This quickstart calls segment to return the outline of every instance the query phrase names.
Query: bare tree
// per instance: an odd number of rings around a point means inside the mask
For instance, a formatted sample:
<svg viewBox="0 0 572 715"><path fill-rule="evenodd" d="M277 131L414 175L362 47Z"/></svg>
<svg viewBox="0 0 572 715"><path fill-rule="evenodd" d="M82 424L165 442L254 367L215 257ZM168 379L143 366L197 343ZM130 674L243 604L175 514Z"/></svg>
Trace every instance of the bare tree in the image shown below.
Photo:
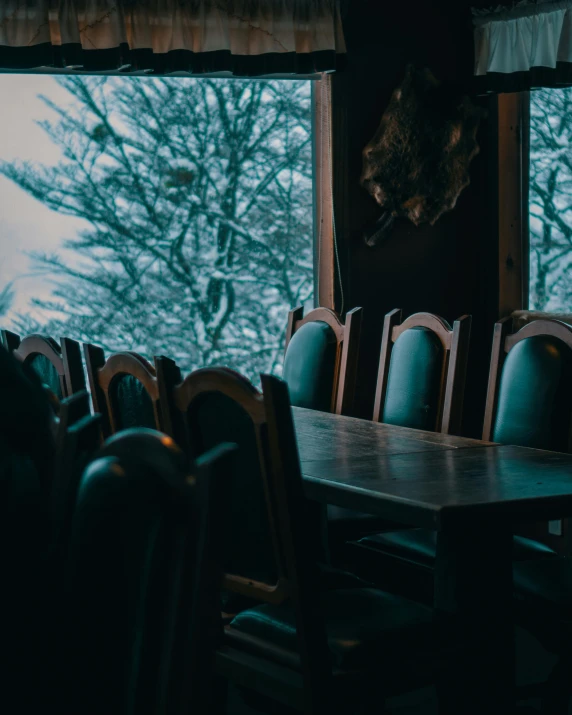
<svg viewBox="0 0 572 715"><path fill-rule="evenodd" d="M310 89L309 82L162 78L102 78L66 77L57 80L70 94L70 105L62 108L43 98L58 116L56 121L41 123L48 135L63 150L63 161L52 167L22 162L0 163L0 172L56 212L84 219L86 228L64 245L69 255L34 255L37 268L57 278L52 301L33 301L49 318L42 326L21 315L22 329L38 329L98 343L109 349L132 349L148 355L167 353L187 369L214 364L227 364L254 378L258 372L278 369L288 307L307 301L312 295L312 191Z"/></svg>
<svg viewBox="0 0 572 715"><path fill-rule="evenodd" d="M4 315L8 312L12 305L14 297L14 293L13 291L12 284L10 283L0 290L0 316Z"/></svg>
<svg viewBox="0 0 572 715"><path fill-rule="evenodd" d="M570 310L572 304L572 89L544 89L531 92L530 213L530 266L531 270L530 303L531 307L538 310Z"/></svg>

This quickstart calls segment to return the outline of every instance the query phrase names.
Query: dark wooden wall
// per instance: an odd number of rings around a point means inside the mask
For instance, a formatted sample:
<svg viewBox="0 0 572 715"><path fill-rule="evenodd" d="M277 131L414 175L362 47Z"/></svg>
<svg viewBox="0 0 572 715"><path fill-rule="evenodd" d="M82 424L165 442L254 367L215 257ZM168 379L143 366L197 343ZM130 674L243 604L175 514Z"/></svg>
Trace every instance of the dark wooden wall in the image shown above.
<svg viewBox="0 0 572 715"><path fill-rule="evenodd" d="M460 0L390 3L353 0L345 10L344 25L348 50L348 68L334 76L332 86L334 179L336 218L344 291L344 309L362 305L365 322L356 415L371 417L383 316L393 308L403 308L405 315L420 311L436 312L451 321L466 312L474 316L463 432L472 436L480 433L493 324L498 317L498 221L496 199L497 163L496 98L478 98L489 112L478 133L481 151L471 166L471 184L462 194L455 209L432 226L417 227L399 219L388 242L373 249L364 245L362 230L379 216L379 208L359 184L362 162L361 150L373 135L392 92L402 79L408 62L429 67L439 79L471 85L473 58L471 17L468 6Z"/></svg>

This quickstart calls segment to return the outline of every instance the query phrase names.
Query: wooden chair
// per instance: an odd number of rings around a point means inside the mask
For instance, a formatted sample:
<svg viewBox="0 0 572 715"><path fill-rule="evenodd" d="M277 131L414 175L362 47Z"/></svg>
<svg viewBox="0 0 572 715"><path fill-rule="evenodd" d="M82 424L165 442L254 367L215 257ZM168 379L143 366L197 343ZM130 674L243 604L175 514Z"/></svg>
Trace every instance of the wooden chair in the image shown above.
<svg viewBox="0 0 572 715"><path fill-rule="evenodd" d="M43 569L49 536L49 525L46 512L46 497L38 478L38 473L28 455L11 451L10 446L0 437L1 454L0 459L0 488L3 495L0 508L0 567L3 575L2 598L3 609L0 625L2 636L0 644L0 666L2 670L3 692L10 702L17 703L16 710L21 713L38 711L39 704L34 700L35 675L40 672L35 650L39 640L39 629L45 622L40 616L48 590ZM34 689L29 686L33 681Z"/></svg>
<svg viewBox="0 0 572 715"><path fill-rule="evenodd" d="M62 338L59 344L52 338L34 334L22 338L14 333L6 330L1 330L1 338L3 347L14 355L17 359L33 368L44 384L48 387L59 401L75 393L85 389L85 379L79 343L68 338Z"/></svg>
<svg viewBox="0 0 572 715"><path fill-rule="evenodd" d="M561 321L542 318L523 323L522 314L499 321L495 324L483 432L484 439L549 450L571 452L572 443L572 327ZM528 537L529 543L536 545L538 553L534 559L515 561L513 574L515 587L515 611L517 623L533 634L546 650L559 658L545 682L533 684L522 691L522 696L540 698L544 715L567 715L572 694L569 675L572 663L569 644L572 637L572 565L569 557L572 552L570 519L562 521L522 525L519 538Z"/></svg>
<svg viewBox="0 0 572 715"><path fill-rule="evenodd" d="M305 501L287 384L276 377L262 375L262 394L240 375L224 369L203 369L190 374L180 384L172 362L159 357L157 367L165 405L169 406L171 432L195 454L222 440L232 440L238 447L229 487L230 510L225 537L224 609L231 613L215 658L217 673L240 688L255 707L269 713L281 712L277 708L285 706L308 713L348 713L383 712L383 701L392 694L419 685L418 677L431 682L431 657L427 657L420 672L410 665L419 649L435 647L431 610L360 585L325 588L304 517Z"/></svg>
<svg viewBox="0 0 572 715"><path fill-rule="evenodd" d="M51 582L56 583L62 576L76 498L81 476L85 468L101 445L101 416L97 414L91 415L88 392L84 390L64 399L61 403L56 435L56 451L54 475L49 496L49 512L51 529L50 540L50 551L47 568Z"/></svg>
<svg viewBox="0 0 572 715"><path fill-rule="evenodd" d="M47 387L42 384L41 379L30 364L19 359L13 353L0 348L0 385L2 396L0 415L0 439L5 440L7 449L15 454L26 455L31 459L37 472L46 495L53 480L55 449L55 436L57 429L57 415L53 408L59 409L59 401Z"/></svg>
<svg viewBox="0 0 572 715"><path fill-rule="evenodd" d="M311 311L304 317L302 306L290 311L286 339L283 379L288 383L291 402L294 406L303 407L341 414L351 414L355 394L362 316L362 308L355 308L346 314L345 325L341 322L337 314L327 308L318 308ZM371 523L370 515L362 515L350 510L330 506L326 508L315 509L315 520L322 522L318 529L327 534L325 540L329 540L329 549L334 551L351 536L356 536L364 521Z"/></svg>
<svg viewBox="0 0 572 715"><path fill-rule="evenodd" d="M511 332L513 321L510 317L495 323L483 431L483 439L553 450L570 452L572 447L572 405L568 391L572 386L569 363L572 356L572 327L564 322L553 320L536 320L527 324L516 332ZM541 392L535 391L536 386L541 388Z"/></svg>
<svg viewBox="0 0 572 715"><path fill-rule="evenodd" d="M55 439L55 462L54 477L51 488L52 511L59 516L53 516L56 521L61 521L60 509L56 505L66 501L75 503L75 491L71 485L73 481L77 481L87 463L100 445L100 415L92 415L90 411L89 394L84 390L63 400L60 404L60 411L56 422Z"/></svg>
<svg viewBox="0 0 572 715"><path fill-rule="evenodd" d="M539 319L526 324L516 332L512 332L513 319L508 317L495 324L482 439L504 443L567 452L572 451L572 326L560 321ZM524 525L520 533L543 542L562 555L572 555L572 541L569 519L548 524Z"/></svg>
<svg viewBox="0 0 572 715"><path fill-rule="evenodd" d="M345 324L341 322L337 314L330 309L322 308L314 309L304 316L302 307L297 307L289 312L286 340L283 379L289 384L292 405L342 414L350 413L354 400L362 316L362 308L355 308L346 314Z"/></svg>
<svg viewBox="0 0 572 715"><path fill-rule="evenodd" d="M42 603L37 606L34 614L40 622L37 629L38 634L42 633L46 623L50 623L61 602L63 585L72 520L80 479L84 469L101 445L100 415L92 415L90 411L89 396L86 390L75 394L61 402L59 418L57 424L55 465L53 474L45 500L48 526L44 535L42 548L45 549L45 559L40 568L40 581L51 586L43 592ZM44 658L39 657L38 678L42 678L45 670ZM46 683L38 692L49 692L50 683ZM38 635L38 642L35 647L39 650L43 643L42 637ZM50 662L51 655L47 654L45 661Z"/></svg>
<svg viewBox="0 0 572 715"><path fill-rule="evenodd" d="M84 344L84 353L92 398L94 411L102 415L102 429L105 438L123 429L138 427L154 428L161 431L163 427L155 367L135 352L120 352L110 355L106 361L103 349L91 344Z"/></svg>
<svg viewBox="0 0 572 715"><path fill-rule="evenodd" d="M2 605L0 659L4 693L20 712L35 712L34 703L31 702L35 655L39 626L43 621L38 616L47 591L43 569L49 541L48 493L53 482L55 453L55 443L52 426L53 416L48 398L35 372L4 349L0 349L0 492L0 566L2 576Z"/></svg>
<svg viewBox="0 0 572 715"><path fill-rule="evenodd" d="M471 323L471 316L465 315L454 322L453 328L441 317L427 313L416 313L402 322L402 311L396 308L385 316L373 416L374 421L451 434L460 434Z"/></svg>
<svg viewBox="0 0 572 715"><path fill-rule="evenodd" d="M51 641L51 663L61 656L50 675L55 685L51 697L64 705L57 712L99 715L104 712L125 715L154 715L167 712L180 715L192 712L208 712L216 636L220 629L218 601L221 582L220 549L226 485L233 448L225 444L205 455L199 464L190 466L185 456L166 435L147 429L130 429L111 437L86 469L80 483L73 516L65 591L56 627L62 647Z"/></svg>
<svg viewBox="0 0 572 715"><path fill-rule="evenodd" d="M456 434L460 432L471 321L470 316L464 316L455 322L452 329L443 318L427 313L416 313L402 322L402 310L394 310L385 316L378 376L373 416L373 420L414 428ZM327 511L331 546L334 552L345 549L344 543L396 527L376 517L335 506L329 506Z"/></svg>

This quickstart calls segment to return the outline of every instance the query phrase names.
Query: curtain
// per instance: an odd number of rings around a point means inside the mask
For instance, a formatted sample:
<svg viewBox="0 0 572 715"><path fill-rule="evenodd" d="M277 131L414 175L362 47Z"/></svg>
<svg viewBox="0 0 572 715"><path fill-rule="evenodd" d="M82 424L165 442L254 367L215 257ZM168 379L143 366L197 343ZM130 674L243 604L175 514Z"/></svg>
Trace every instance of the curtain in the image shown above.
<svg viewBox="0 0 572 715"><path fill-rule="evenodd" d="M304 74L335 70L345 52L338 0L0 0L0 69L15 69L48 67L102 70L146 71L156 73L181 71L193 73L226 72L244 76L284 73Z"/></svg>
<svg viewBox="0 0 572 715"><path fill-rule="evenodd" d="M534 2L525 0L509 8L498 8L494 10L473 10L475 54L475 71L477 86L487 91L519 91L541 86L560 86L572 84L572 0L538 0Z"/></svg>

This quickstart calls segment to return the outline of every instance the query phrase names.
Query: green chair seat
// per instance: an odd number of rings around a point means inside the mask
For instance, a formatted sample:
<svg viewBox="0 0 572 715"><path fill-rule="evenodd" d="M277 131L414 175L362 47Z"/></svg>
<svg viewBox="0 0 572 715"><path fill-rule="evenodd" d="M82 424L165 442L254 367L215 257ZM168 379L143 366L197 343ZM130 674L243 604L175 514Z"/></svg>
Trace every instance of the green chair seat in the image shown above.
<svg viewBox="0 0 572 715"><path fill-rule="evenodd" d="M374 589L358 589L328 591L322 595L321 605L325 619L328 647L334 665L343 669L362 668L374 661L381 674L386 674L386 669L398 660L401 668L408 666L400 657L404 653L434 648L433 611L426 606ZM286 606L275 606L265 604L241 613L233 619L228 630L231 637L233 631L244 634L293 652L298 650L294 611Z"/></svg>
<svg viewBox="0 0 572 715"><path fill-rule="evenodd" d="M437 532L432 530L416 528L377 534L363 538L358 543L367 548L432 568L436 558ZM556 553L546 545L531 539L515 535L513 539L513 556L516 561L523 561L531 559L557 557Z"/></svg>

